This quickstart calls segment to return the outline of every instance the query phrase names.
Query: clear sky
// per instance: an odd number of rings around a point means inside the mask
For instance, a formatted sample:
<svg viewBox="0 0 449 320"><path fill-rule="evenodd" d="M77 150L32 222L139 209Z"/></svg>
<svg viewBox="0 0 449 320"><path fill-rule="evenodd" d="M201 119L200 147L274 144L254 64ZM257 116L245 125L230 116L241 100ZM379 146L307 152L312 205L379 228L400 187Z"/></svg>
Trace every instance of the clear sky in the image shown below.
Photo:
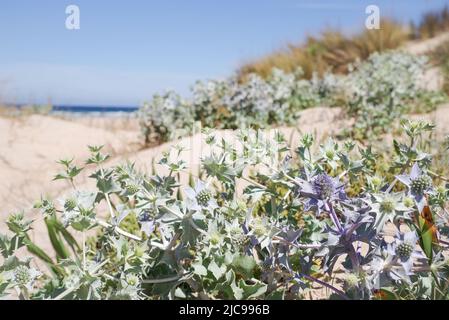
<svg viewBox="0 0 449 320"><path fill-rule="evenodd" d="M365 7L370 4L379 5L381 15L393 17L406 22L420 17L422 12L443 7L449 0L231 0L38 0L0 0L0 98L6 102L27 103L45 103L49 97L54 104L136 105L150 98L156 92L168 89L174 89L185 95L194 80L228 76L246 61L262 56L291 42L298 43L308 34L316 34L328 27L335 27L349 32L363 28L366 16ZM66 7L71 4L79 5L81 30L69 30L65 29Z"/></svg>

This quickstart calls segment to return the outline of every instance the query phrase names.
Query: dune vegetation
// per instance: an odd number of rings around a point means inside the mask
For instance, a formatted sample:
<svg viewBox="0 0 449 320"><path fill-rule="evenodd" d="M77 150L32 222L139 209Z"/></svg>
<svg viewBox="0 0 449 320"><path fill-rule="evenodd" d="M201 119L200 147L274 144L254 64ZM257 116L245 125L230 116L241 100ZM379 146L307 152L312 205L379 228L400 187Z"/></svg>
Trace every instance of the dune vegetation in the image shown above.
<svg viewBox="0 0 449 320"><path fill-rule="evenodd" d="M161 151L157 158L143 157L151 168L147 170L108 153L102 145L88 145L86 156L58 160L60 171L53 178L53 183L64 183L69 188L54 197L42 194L32 208L11 213L6 220L8 231L0 236L0 296L24 299L294 299L449 299L449 156L449 133L446 127L437 127L427 118L447 101L447 60L442 58L448 43L443 43L427 56L413 54L398 46L411 38L410 33L395 23L383 21L382 36L367 31L357 36L347 37L336 32L328 32L321 38L309 38L306 45L267 58L224 80L197 81L192 87L192 96L186 99L173 91L157 94L141 107L137 115L140 130L147 147L170 142L171 149ZM343 124L334 135L321 137L299 125L312 121L303 110L315 108L329 114L338 109ZM425 39L446 29L447 12L427 16L414 30L414 39ZM429 87L429 71L435 67L443 76L443 88ZM45 226L47 250L31 235L38 223ZM294 141L281 132L287 127L297 128L299 137ZM184 141L193 135L201 137L200 141L192 139L186 148L176 140ZM192 152L203 142L206 146L199 155ZM323 126L331 126L333 119L321 122ZM198 163L185 161L198 156Z"/></svg>
<svg viewBox="0 0 449 320"><path fill-rule="evenodd" d="M300 66L304 71L305 78L311 78L316 71L320 76L327 72L338 73L348 73L349 65L357 60L364 60L373 53L399 48L409 40L421 40L431 38L449 30L449 10L446 6L443 10L425 13L418 24L403 25L391 19L385 18L381 23L382 27L378 30L366 30L354 35L347 35L334 29L324 30L320 36L310 36L301 44L290 44L285 48L256 60L244 64L238 71L239 79L245 80L248 74L255 73L263 77L269 76L273 68L278 68L287 72L293 72Z"/></svg>

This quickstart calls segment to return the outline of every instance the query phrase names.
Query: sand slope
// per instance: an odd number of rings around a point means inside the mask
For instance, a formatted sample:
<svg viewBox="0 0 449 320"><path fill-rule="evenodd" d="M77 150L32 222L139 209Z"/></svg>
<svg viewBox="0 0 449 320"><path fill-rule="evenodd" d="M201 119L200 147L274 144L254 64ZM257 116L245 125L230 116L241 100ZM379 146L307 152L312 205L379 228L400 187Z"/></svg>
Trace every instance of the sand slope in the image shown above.
<svg viewBox="0 0 449 320"><path fill-rule="evenodd" d="M56 161L61 158L84 157L88 155L87 145L104 144L107 151L114 155L121 154L135 150L138 142L138 132L132 131L117 130L113 132L108 130L91 127L73 121L69 121L41 115L33 115L28 117L14 118L0 118L0 216L4 217L10 211L25 207L40 196L40 192L61 188L60 184L56 182L49 186L50 181L60 168Z"/></svg>
<svg viewBox="0 0 449 320"><path fill-rule="evenodd" d="M57 159L74 157L77 165L82 166L89 153L86 145L105 145L105 151L113 155L106 165L110 166L128 161L135 162L137 168L150 173L152 160L158 160L162 153L178 143L182 145L188 150L181 155L195 172L200 162L200 156L209 153L200 134L164 144L153 148L142 149L136 120L123 123L113 118L62 119L50 116L32 115L13 118L0 118L0 233L6 232L6 227L3 222L10 213L19 210L25 210L28 217L35 217L36 211L30 208L43 194L56 199L71 191L71 187L64 181L50 181L60 169L60 165L56 163ZM295 148L302 133L313 133L318 141L322 141L348 125L348 120L343 119L341 109L337 108L318 107L303 111L296 128L278 128ZM437 124L437 136L440 138L449 133L449 105L440 106L434 113L412 117L430 120ZM449 39L449 33L436 38L406 46L406 50L420 55L443 41ZM41 220L32 232L33 239L52 255L52 251L45 228ZM424 83L429 89L437 89L441 86L442 80L439 70L433 68L427 71ZM87 170L77 178L77 185L82 189L93 188L93 180L87 177L91 170ZM234 133L229 131L218 131L217 137L232 138ZM157 174L164 174L164 168L156 165ZM181 178L186 181L187 175Z"/></svg>

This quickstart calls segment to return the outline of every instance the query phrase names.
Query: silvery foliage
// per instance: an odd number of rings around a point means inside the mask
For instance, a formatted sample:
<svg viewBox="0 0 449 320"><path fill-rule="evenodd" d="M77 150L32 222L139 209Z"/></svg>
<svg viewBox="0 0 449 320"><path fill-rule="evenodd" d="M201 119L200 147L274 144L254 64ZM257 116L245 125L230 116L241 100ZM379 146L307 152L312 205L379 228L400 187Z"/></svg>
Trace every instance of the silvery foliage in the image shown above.
<svg viewBox="0 0 449 320"><path fill-rule="evenodd" d="M145 137L153 136L160 141L166 141L175 132L181 129L184 131L191 130L193 126L190 122L200 122L202 127L219 129L254 128L265 128L270 126L294 124L300 110L318 105L322 103L329 103L333 94L340 89L340 78L327 73L322 80L316 76L311 80L302 79L302 73L300 69L295 73L289 74L275 68L266 80L256 74L249 74L247 81L241 82L236 76L225 80L217 80L197 81L191 88L191 99L181 102L180 97L172 92L163 96L156 95L151 102L144 105L139 112L140 124ZM174 106L183 110L173 110Z"/></svg>
<svg viewBox="0 0 449 320"><path fill-rule="evenodd" d="M384 53L374 53L365 61L357 63L352 66L352 70L345 80L346 93L348 97L350 110L356 117L355 129L365 138L371 133L378 134L387 129L392 121L400 117L404 112L408 103L417 98L424 90L421 85L427 61L427 57L423 56L416 56L411 54L400 52L392 51Z"/></svg>
<svg viewBox="0 0 449 320"><path fill-rule="evenodd" d="M374 53L365 61L356 63L351 66L349 75L344 76L327 73L320 77L315 73L310 80L303 79L301 68L294 73L286 73L281 70L274 68L271 75L265 79L256 74L249 74L244 82L234 76L224 80L209 80L204 82L198 81L192 88L192 99L185 99L181 104L179 96L173 93L163 96L156 95L150 103L143 106L139 112L142 130L147 139L151 134L158 141L165 141L176 133L191 134L193 125L187 122L200 122L202 127L221 129L251 128L256 129L284 125L295 125L301 110L320 105L332 106L342 104L348 108L349 114L355 117L354 128L354 137L358 139L371 138L389 129L393 120L399 117L406 111L406 106L422 102L431 105L441 102L442 96L425 90L422 85L422 79L428 58L421 56L416 56L398 51L391 51L383 53ZM180 110L174 111L171 106L178 106Z"/></svg>
<svg viewBox="0 0 449 320"><path fill-rule="evenodd" d="M4 262L0 267L0 293L7 294L17 289L21 298L44 299L297 299L310 297L313 285L326 286L332 294L330 298L351 299L402 298L447 299L449 265L444 255L447 249L442 237L447 229L448 186L437 186L439 179L431 169L431 155L419 150L415 142L434 127L424 122L403 122L410 143L395 142L395 157L389 166L394 169L391 175L380 177L374 164L376 156L370 147L357 150L351 140L340 144L330 139L315 152L313 137L307 134L303 136L297 149L291 151L283 136L245 130L240 131L235 144L213 138L213 131L208 133L207 142L213 148L202 160L203 178L192 176L190 186L181 186L179 174L187 170L185 163L177 157L181 151L165 154L159 163L169 168L170 175L142 174L131 163L108 168L100 147L89 147L92 154L86 163L94 173L90 176L96 180L96 188L85 190L73 189L73 195L64 198L59 202L44 198L37 206L46 222L51 222L64 232L75 229L83 233L93 229L101 232L90 242L72 246L66 257L59 246L57 261L42 254L27 235L33 223L23 214L12 215L7 223L14 237L0 236L0 247ZM23 247L42 259L52 272L32 266L30 259L22 260L15 254ZM64 172L57 176L75 184L79 170L69 161L64 161ZM71 219L64 219L65 227L56 223L70 212ZM66 233L52 235L66 239ZM422 205L431 213L422 213ZM104 209L110 214L105 218Z"/></svg>
<svg viewBox="0 0 449 320"><path fill-rule="evenodd" d="M270 115L274 109L274 88L268 84L265 80L255 74L251 74L246 82L241 84L236 81L232 82L229 87L228 93L221 102L227 107L228 112L235 118L234 124L236 128L247 127L253 125L258 126L269 123Z"/></svg>
<svg viewBox="0 0 449 320"><path fill-rule="evenodd" d="M344 77L330 73L331 72L327 72L320 78L315 72L312 76L311 83L314 93L320 97L321 103L325 103L327 105L332 105L334 103L333 99L337 96L343 94L344 88Z"/></svg>
<svg viewBox="0 0 449 320"><path fill-rule="evenodd" d="M202 123L206 124L207 127L213 127L222 129L226 128L227 123L226 118L230 116L223 104L223 100L229 89L229 82L225 80L209 80L205 81L197 81L191 89L192 93L192 106L195 113L195 119L198 119Z"/></svg>
<svg viewBox="0 0 449 320"><path fill-rule="evenodd" d="M171 140L187 135L191 132L194 121L192 110L189 104L181 98L178 94L173 91L169 91L162 95L155 94L150 102L143 104L138 113L139 121L141 129L147 143Z"/></svg>

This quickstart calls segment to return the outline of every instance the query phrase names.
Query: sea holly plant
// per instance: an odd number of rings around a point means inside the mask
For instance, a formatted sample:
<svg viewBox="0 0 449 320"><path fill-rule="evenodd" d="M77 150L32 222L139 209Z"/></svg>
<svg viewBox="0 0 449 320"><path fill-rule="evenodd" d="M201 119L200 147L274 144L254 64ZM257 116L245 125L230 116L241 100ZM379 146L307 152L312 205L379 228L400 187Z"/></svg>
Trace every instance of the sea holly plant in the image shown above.
<svg viewBox="0 0 449 320"><path fill-rule="evenodd" d="M146 143L159 143L195 133L196 123L200 124L202 128L230 129L247 128L266 128L282 125L294 125L299 116L299 111L322 104L335 105L333 97L342 96L342 80L337 76L326 74L323 78L319 78L315 75L311 80L304 79L302 69L294 73L286 73L279 69L274 68L270 76L265 79L256 74L250 74L243 82L235 75L223 80L215 80L197 81L191 88L191 98L183 99L176 93L172 91L154 95L152 99L141 107L138 113L139 123Z"/></svg>
<svg viewBox="0 0 449 320"><path fill-rule="evenodd" d="M346 79L345 91L348 98L348 110L355 118L355 123L353 127L353 134L356 139L372 139L390 130L394 120L400 118L406 111L412 111L414 105L421 103L422 94L432 94L421 85L427 61L425 56L418 56L398 51L393 51L384 53L374 53L365 61L356 63Z"/></svg>
<svg viewBox="0 0 449 320"><path fill-rule="evenodd" d="M91 155L80 169L74 170L76 160L61 162L66 173L57 176L67 180L72 190L56 200L43 198L35 207L40 212L30 220L27 212L12 215L7 222L11 235L1 236L0 294L25 299L302 299L309 298L354 299L447 299L449 286L447 253L448 205L449 189L442 183L448 180L433 168L432 155L419 149L421 137L433 129L432 125L422 122L403 121L402 126L406 136L392 145L394 158L385 164L388 173L375 164L376 146L358 146L352 141L327 141L318 147L309 133L303 136L294 151L279 133L273 135L241 129L232 142L213 138L213 132L208 131L206 141L212 148L202 159L202 174L195 176L180 157L185 150L178 148L162 155L157 168L166 168L166 174L140 172L133 163L111 166L101 147L89 147ZM46 221L55 255L46 254L28 235L33 225L39 218ZM77 173L91 171L90 178L96 181L96 187L85 189L77 185ZM182 185L182 174L191 175L189 185Z"/></svg>
<svg viewBox="0 0 449 320"><path fill-rule="evenodd" d="M291 74L275 68L267 78L263 78L256 74L248 74L243 81L236 74L226 79L198 81L192 86L190 98L184 98L172 91L154 95L152 99L141 107L138 113L139 123L146 143L159 143L194 134L197 127L223 129L239 129L244 128L263 129L296 124L302 110L318 106L338 106L343 108L349 118L354 120L352 125L342 133L359 141L374 140L386 132L391 132L396 120L408 112L428 112L447 99L441 92L428 90L422 85L428 59L424 56L417 56L399 51L388 51L381 53L373 53L368 59L354 63L348 75L337 75L326 73L320 77L314 73L311 79L305 79L301 68Z"/></svg>

